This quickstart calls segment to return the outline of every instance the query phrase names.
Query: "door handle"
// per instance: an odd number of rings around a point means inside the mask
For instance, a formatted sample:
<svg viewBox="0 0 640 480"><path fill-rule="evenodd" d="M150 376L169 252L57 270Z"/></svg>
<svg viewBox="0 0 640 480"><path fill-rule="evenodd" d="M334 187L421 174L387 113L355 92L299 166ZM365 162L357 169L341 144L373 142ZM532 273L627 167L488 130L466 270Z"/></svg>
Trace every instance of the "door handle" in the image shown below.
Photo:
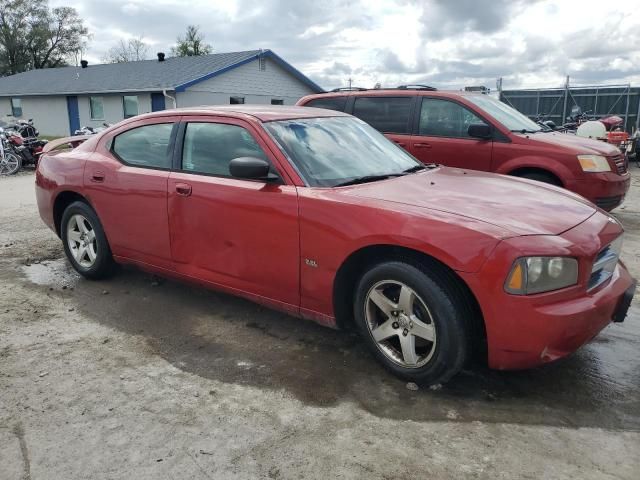
<svg viewBox="0 0 640 480"><path fill-rule="evenodd" d="M402 147L405 147L406 145L405 143L400 141L394 140L393 140L396 144Z"/></svg>
<svg viewBox="0 0 640 480"><path fill-rule="evenodd" d="M427 143L415 143L414 146L416 148L431 148L431 144Z"/></svg>
<svg viewBox="0 0 640 480"><path fill-rule="evenodd" d="M175 185L175 189L177 194L183 196L190 196L192 192L192 188L191 185L183 183L176 183Z"/></svg>
<svg viewBox="0 0 640 480"><path fill-rule="evenodd" d="M94 171L96 172L93 172L90 179L94 182L99 182L97 183L103 182L105 178L105 174L103 172L99 171Z"/></svg>

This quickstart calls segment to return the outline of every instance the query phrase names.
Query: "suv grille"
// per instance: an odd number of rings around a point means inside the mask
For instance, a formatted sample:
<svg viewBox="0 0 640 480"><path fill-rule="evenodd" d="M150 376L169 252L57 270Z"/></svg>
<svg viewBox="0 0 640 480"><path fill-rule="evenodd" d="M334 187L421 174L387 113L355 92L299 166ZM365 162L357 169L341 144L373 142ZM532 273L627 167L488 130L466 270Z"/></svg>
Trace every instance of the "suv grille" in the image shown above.
<svg viewBox="0 0 640 480"><path fill-rule="evenodd" d="M628 161L625 155L621 154L619 154L611 157L610 158L611 160L614 164L616 168L617 173L619 174L623 174L627 172L628 165Z"/></svg>
<svg viewBox="0 0 640 480"><path fill-rule="evenodd" d="M592 290L607 281L612 276L618 261L622 247L623 237L622 235L599 252L594 262L590 279L588 285L588 290Z"/></svg>

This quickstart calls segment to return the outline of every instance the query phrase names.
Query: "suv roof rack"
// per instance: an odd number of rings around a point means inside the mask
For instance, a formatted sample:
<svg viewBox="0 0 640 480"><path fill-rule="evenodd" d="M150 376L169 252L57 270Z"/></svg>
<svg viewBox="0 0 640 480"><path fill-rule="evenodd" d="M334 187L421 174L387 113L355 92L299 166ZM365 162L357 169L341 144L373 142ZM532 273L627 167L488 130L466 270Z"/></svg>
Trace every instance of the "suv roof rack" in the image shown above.
<svg viewBox="0 0 640 480"><path fill-rule="evenodd" d="M415 90L421 90L434 91L438 90L434 87L426 85L420 84L408 84L406 85L400 85L395 88L399 89L408 90L408 89Z"/></svg>
<svg viewBox="0 0 640 480"><path fill-rule="evenodd" d="M368 90L367 88L359 87L339 87L341 88L336 88L331 90L330 92L333 93L333 92L350 91L364 91Z"/></svg>

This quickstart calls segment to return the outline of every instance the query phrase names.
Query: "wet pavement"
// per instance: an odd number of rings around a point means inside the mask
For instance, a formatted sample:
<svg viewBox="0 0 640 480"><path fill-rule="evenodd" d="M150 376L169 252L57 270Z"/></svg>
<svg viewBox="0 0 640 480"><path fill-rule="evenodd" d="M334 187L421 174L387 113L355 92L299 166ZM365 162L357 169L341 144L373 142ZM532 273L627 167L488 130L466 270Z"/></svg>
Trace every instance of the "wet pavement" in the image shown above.
<svg viewBox="0 0 640 480"><path fill-rule="evenodd" d="M199 455L197 472L182 478L301 478L328 478L318 472L335 472L322 462L309 470L296 463L295 454L282 461L278 449L262 446L249 462L234 460L238 442L250 443L266 435L298 430L321 414L351 425L348 435L375 451L380 432L390 442L403 430L415 443L428 427L440 430L441 440L423 440L440 454L412 460L412 473L430 471L435 479L468 474L477 478L540 477L551 465L552 478L637 478L640 435L640 309L636 300L625 323L612 325L574 355L554 364L522 372L496 372L476 365L445 385L412 391L380 367L353 333L331 330L275 312L238 298L159 278L125 267L110 281L90 282L80 278L63 259L59 240L39 222L27 179L0 179L0 198L11 194L10 207L0 212L0 280L4 286L0 295L0 389L11 389L0 419L0 431L21 425L29 442L50 447L49 421L24 399L41 398L46 412L53 412L54 422L75 423L77 410L90 412L114 398L115 410L159 411L158 418L141 420L142 431L118 437L117 448L107 449L95 463L127 450L135 440L149 449L159 424L187 407L183 392L194 388L214 404L189 409L186 419L171 425L178 436L212 420L226 407L223 423L246 422L230 445L209 429L224 470L216 470ZM640 273L640 194L615 213L627 229L623 258L637 278ZM410 478L401 468L388 469L383 459L368 458L356 444L340 452L358 459L362 472L344 459L343 478ZM158 386L143 386L143 380L131 384L133 392L120 399L117 383L133 374L156 378L155 368L165 372L174 391L163 397ZM290 435L298 444L287 447L311 456L321 442L337 442L335 425L326 430L319 425L312 435ZM64 455L57 460L41 461L40 467L54 468L76 479L77 462ZM98 415L95 434L88 437L92 443L109 436ZM515 464L496 460L495 447L516 455ZM572 452L556 457L547 450L556 442ZM462 462L446 447L457 444L469 458ZM121 469L92 478L128 478ZM60 383L43 390L41 383L57 373ZM155 464L152 475L173 477ZM125 464L147 478L131 458ZM70 399L70 387L79 388L79 397ZM191 438L172 450L189 449ZM394 462L404 455L395 451L390 455ZM356 436L369 426L374 431ZM35 383L23 382L33 376ZM640 174L634 178L636 190Z"/></svg>

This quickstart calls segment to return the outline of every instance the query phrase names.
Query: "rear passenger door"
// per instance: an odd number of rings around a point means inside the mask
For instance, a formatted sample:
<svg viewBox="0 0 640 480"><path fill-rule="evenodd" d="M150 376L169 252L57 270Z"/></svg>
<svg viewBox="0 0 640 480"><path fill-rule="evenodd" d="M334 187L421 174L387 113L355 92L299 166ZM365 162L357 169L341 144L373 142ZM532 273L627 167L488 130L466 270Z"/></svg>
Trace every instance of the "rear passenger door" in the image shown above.
<svg viewBox="0 0 640 480"><path fill-rule="evenodd" d="M424 163L436 163L448 166L487 171L491 171L493 141L489 140L484 140L471 137L467 134L468 126L474 123L486 123L468 108L456 102L446 99L427 97L422 97L420 108L416 135L411 139L409 151L418 159Z"/></svg>
<svg viewBox="0 0 640 480"><path fill-rule="evenodd" d="M400 146L408 150L410 148L411 134L411 120L415 97L413 96L399 96L395 97L385 96L355 96L355 100L353 106L352 114L364 121L382 133L388 138Z"/></svg>

